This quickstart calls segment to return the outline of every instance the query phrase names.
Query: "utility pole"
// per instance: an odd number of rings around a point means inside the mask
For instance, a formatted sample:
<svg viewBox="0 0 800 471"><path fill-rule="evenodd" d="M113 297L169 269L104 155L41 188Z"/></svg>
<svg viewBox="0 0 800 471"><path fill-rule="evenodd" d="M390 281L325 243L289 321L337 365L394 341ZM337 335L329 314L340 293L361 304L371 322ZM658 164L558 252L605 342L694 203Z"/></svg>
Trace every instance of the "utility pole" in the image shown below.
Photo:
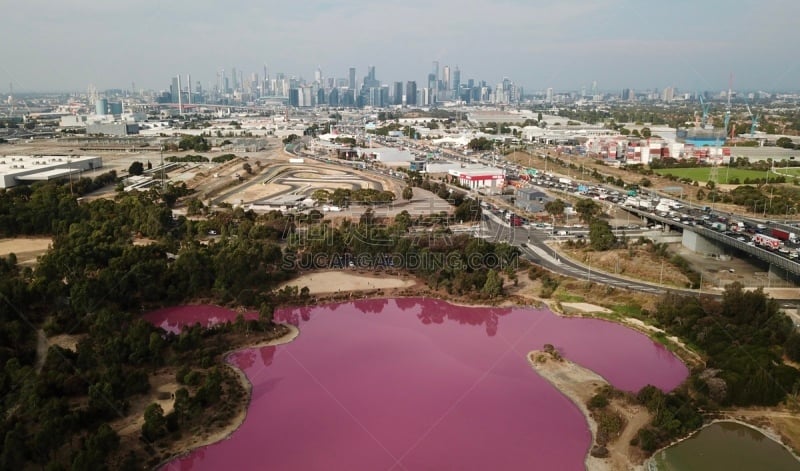
<svg viewBox="0 0 800 471"><path fill-rule="evenodd" d="M161 186L162 192L164 191L165 187L165 172L163 156L164 147L163 143L160 147L160 151L161 179Z"/></svg>

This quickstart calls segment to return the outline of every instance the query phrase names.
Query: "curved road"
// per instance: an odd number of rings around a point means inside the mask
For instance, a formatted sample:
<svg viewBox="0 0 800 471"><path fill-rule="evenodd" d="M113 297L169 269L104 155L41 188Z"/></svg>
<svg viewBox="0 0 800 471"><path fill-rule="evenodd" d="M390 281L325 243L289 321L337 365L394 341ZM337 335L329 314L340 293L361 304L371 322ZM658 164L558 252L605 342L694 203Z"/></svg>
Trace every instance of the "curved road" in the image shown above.
<svg viewBox="0 0 800 471"><path fill-rule="evenodd" d="M574 278L607 285L654 294L663 294L670 292L695 295L700 294L706 294L712 296L719 296L718 294L655 284L618 276L613 274L597 270L564 257L556 252L544 242L550 237L541 231L519 227L511 227L492 213L484 211L482 224L484 232L488 232L489 237L497 241L503 241L520 248L522 255L527 259L556 273Z"/></svg>

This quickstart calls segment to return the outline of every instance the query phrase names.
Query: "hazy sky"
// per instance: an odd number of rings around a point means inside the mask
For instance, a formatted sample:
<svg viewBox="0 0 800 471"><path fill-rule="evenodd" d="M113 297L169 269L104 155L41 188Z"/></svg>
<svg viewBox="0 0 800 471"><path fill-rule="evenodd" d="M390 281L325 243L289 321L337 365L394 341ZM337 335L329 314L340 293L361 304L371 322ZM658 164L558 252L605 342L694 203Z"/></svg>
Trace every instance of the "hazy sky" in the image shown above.
<svg viewBox="0 0 800 471"><path fill-rule="evenodd" d="M346 77L349 66L356 67L359 82L371 64L381 82L416 80L421 87L434 62L461 68L462 83L471 77L494 85L506 76L529 91L546 89L575 90L596 82L599 90L644 89L675 87L685 91L727 89L730 72L734 73L734 89L800 90L799 0L674 0L666 3L649 0L494 0L490 2L439 0L306 0L301 2L230 0L136 0L26 0L0 5L2 16L0 60L0 95L7 94L9 81L20 91L85 90L91 82L99 88L139 88L168 89L171 76L190 74L205 87L215 82L217 70L235 68L247 74L262 71L265 63L271 76L277 72L312 79L318 65L326 77Z"/></svg>

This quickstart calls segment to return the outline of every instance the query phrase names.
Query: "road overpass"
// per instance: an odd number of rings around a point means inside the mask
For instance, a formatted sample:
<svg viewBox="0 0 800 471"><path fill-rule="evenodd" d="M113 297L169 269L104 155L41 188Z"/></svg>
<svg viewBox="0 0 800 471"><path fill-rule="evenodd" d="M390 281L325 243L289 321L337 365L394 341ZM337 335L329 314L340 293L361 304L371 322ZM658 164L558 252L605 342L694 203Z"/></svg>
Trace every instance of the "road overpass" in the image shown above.
<svg viewBox="0 0 800 471"><path fill-rule="evenodd" d="M677 221L669 217L660 216L651 212L629 207L622 207L623 209L648 220L661 223L665 227L669 227L692 233L723 247L741 251L769 264L771 268L778 268L784 272L774 272L779 276L786 275L790 278L795 279L800 278L800 263L776 253L740 240L721 232L699 225L689 224ZM684 237L684 245L686 245L686 237Z"/></svg>

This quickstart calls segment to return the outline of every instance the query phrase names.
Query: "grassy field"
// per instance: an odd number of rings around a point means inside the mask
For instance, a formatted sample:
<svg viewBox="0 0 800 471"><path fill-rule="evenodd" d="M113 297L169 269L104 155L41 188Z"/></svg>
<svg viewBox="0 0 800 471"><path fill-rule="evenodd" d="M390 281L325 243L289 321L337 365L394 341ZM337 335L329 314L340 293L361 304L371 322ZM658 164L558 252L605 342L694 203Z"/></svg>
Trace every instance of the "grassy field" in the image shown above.
<svg viewBox="0 0 800 471"><path fill-rule="evenodd" d="M740 183L744 183L745 178L753 179L766 178L767 172L763 171L749 170L734 168L718 167L718 182L724 184L733 179L738 179ZM711 170L711 167L700 167L696 168L679 168L659 169L654 171L661 175L671 174L680 178L690 178L696 181L704 182L708 180L708 176ZM769 171L770 178L777 176L776 174Z"/></svg>

